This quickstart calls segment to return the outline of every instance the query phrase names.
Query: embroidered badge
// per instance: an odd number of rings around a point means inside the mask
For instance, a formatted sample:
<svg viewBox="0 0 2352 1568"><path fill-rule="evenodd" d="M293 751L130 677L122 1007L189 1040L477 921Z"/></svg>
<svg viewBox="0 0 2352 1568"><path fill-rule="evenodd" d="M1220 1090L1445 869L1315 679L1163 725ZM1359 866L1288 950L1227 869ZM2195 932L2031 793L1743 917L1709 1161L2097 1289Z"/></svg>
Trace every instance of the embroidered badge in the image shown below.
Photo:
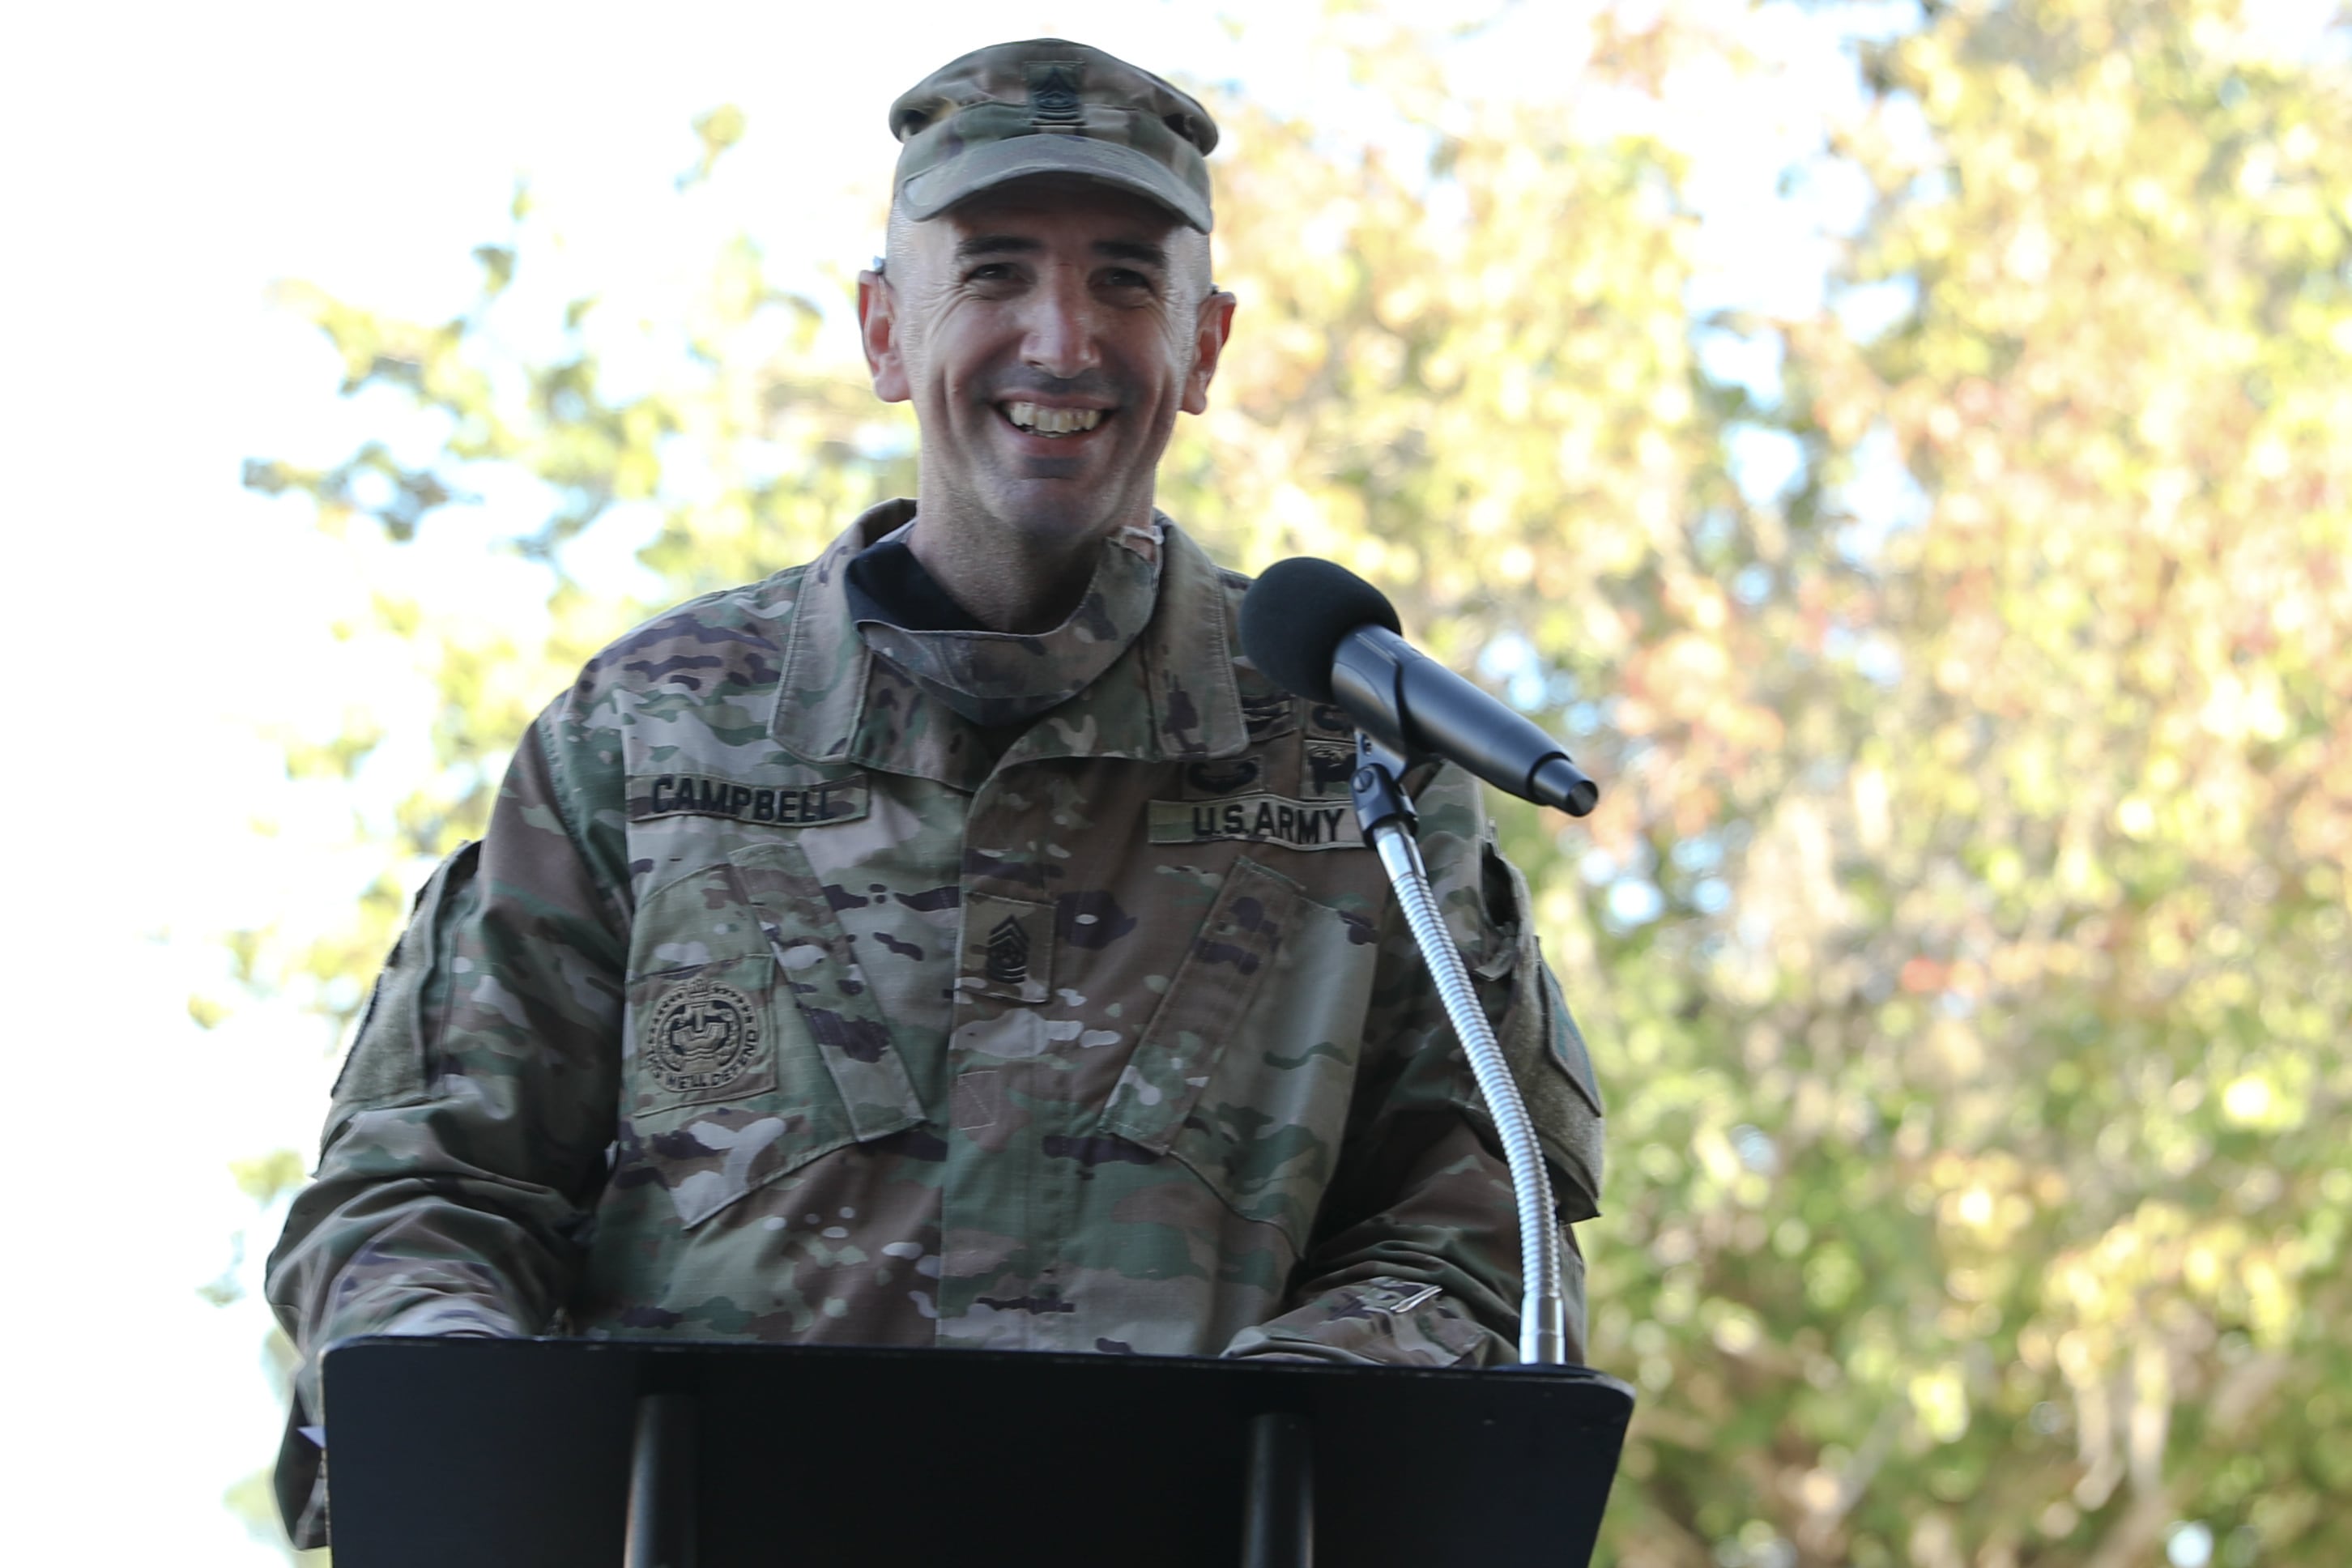
<svg viewBox="0 0 2352 1568"><path fill-rule="evenodd" d="M1361 832L1351 805L1258 794L1210 802L1154 801L1150 804L1150 843L1168 845L1232 840L1273 844L1304 851L1362 847Z"/></svg>
<svg viewBox="0 0 2352 1568"><path fill-rule="evenodd" d="M723 1088L740 1077L753 1059L760 1037L758 1012L751 999L742 991L723 984L696 979L669 991L654 1011L642 1047L654 1077L666 1088L679 1092Z"/></svg>
<svg viewBox="0 0 2352 1568"><path fill-rule="evenodd" d="M1056 932L1075 929L1078 913L1099 913L1094 910L1060 914L1055 906L971 890L962 895L956 993L961 1002L977 1002L982 998L1035 1006L1052 998L1055 947L1066 938Z"/></svg>
<svg viewBox="0 0 2352 1568"><path fill-rule="evenodd" d="M1076 62L1040 61L1029 66L1031 122L1033 127L1077 126L1083 123L1081 104L1076 89L1076 77L1080 68Z"/></svg>
<svg viewBox="0 0 2352 1568"><path fill-rule="evenodd" d="M1255 695L1243 694L1242 704L1246 735L1251 743L1255 744L1296 728L1294 700L1286 693L1277 691Z"/></svg>
<svg viewBox="0 0 2352 1568"><path fill-rule="evenodd" d="M1192 763L1185 770L1186 794L1197 797L1211 797L1234 794L1260 783L1264 768L1260 758L1247 755L1236 758Z"/></svg>
<svg viewBox="0 0 2352 1568"><path fill-rule="evenodd" d="M1349 781L1356 766L1357 755L1353 742L1310 740L1304 742L1305 786L1308 797L1319 799L1349 799Z"/></svg>
<svg viewBox="0 0 2352 1568"><path fill-rule="evenodd" d="M761 785L705 775L668 774L630 779L627 793L628 816L633 822L678 816L718 816L748 823L785 826L807 826L863 819L869 810L867 784L863 774L796 785Z"/></svg>
<svg viewBox="0 0 2352 1568"><path fill-rule="evenodd" d="M986 940L986 973L991 983L1006 986L1021 986L1028 978L1031 942L1024 923L1009 915L992 929Z"/></svg>

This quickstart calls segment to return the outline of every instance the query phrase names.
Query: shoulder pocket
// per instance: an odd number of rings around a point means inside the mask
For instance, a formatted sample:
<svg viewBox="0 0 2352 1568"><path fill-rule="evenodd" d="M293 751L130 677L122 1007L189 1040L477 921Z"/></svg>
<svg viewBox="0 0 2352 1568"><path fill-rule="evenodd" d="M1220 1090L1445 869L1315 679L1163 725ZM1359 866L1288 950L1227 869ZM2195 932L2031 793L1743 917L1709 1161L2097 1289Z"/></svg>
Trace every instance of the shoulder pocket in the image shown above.
<svg viewBox="0 0 2352 1568"><path fill-rule="evenodd" d="M425 1098L432 1082L437 1020L446 1008L450 974L441 960L447 949L447 932L476 906L479 843L468 840L439 865L415 897L407 924L379 975L331 1094L339 1114Z"/></svg>
<svg viewBox="0 0 2352 1568"><path fill-rule="evenodd" d="M798 1022L831 1079L855 1137L863 1142L901 1130L923 1119L923 1110L891 1027L881 1011L849 938L798 841L788 837L740 849L730 857L730 869L761 926L761 935L792 997Z"/></svg>
<svg viewBox="0 0 2352 1568"><path fill-rule="evenodd" d="M1538 965L1537 1005L1518 1009L1526 1017L1507 1017L1501 1043L1519 1085L1540 1143L1556 1169L1569 1178L1574 1190L1554 1194L1561 1217L1570 1223L1596 1217L1603 1167L1603 1114L1586 1046L1557 984L1529 942L1529 961Z"/></svg>
<svg viewBox="0 0 2352 1568"><path fill-rule="evenodd" d="M1603 1167L1604 1110L1588 1049L1556 981L1545 963L1528 912L1529 900L1525 877L1489 844L1484 850L1490 921L1505 914L1517 941L1501 950L1513 972L1511 1003L1496 1033L1523 1097L1539 1142L1555 1170L1568 1180L1570 1189L1553 1194L1562 1218L1571 1223L1596 1216ZM1491 907L1500 899L1510 903L1507 912Z"/></svg>

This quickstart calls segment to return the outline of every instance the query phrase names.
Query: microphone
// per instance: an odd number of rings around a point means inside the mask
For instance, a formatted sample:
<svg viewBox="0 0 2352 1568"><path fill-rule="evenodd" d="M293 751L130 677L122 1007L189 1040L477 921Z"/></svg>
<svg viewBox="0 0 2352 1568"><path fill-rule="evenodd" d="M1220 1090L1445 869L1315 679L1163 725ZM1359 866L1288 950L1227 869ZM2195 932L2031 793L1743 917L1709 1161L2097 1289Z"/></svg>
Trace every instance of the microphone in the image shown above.
<svg viewBox="0 0 2352 1568"><path fill-rule="evenodd" d="M1278 685L1296 695L1339 705L1370 739L1406 757L1434 755L1451 761L1510 795L1580 816L1591 812L1598 799L1598 786L1574 765L1559 744L1532 721L1414 648L1402 637L1396 610L1379 590L1335 563L1297 556L1273 564L1247 589L1240 611L1240 640L1252 661Z"/></svg>

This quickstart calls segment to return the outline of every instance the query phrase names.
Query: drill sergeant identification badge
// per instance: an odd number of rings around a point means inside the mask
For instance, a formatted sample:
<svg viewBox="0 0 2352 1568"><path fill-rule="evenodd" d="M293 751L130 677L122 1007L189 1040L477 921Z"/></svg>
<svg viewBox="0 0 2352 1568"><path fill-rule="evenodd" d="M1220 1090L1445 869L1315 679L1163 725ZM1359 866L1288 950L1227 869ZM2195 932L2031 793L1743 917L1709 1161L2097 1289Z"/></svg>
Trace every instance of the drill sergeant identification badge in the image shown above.
<svg viewBox="0 0 2352 1568"><path fill-rule="evenodd" d="M644 1049L654 1076L664 1087L677 1092L720 1089L736 1080L753 1058L760 1037L759 1011L751 998L734 986L698 979L680 985L663 998L649 1022Z"/></svg>

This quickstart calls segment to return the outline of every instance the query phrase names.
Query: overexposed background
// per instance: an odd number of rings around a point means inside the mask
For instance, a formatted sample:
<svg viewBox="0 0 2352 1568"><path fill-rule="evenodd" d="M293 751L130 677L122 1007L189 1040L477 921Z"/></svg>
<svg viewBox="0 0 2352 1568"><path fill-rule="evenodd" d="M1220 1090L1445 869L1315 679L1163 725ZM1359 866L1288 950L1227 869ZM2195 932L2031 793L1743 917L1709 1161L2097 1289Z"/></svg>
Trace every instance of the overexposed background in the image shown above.
<svg viewBox="0 0 2352 1568"><path fill-rule="evenodd" d="M221 1501L274 1452L279 1416L263 1371L259 1268L278 1224L237 1189L229 1163L283 1146L313 1149L336 1045L311 1016L242 1005L211 1031L191 1019L189 997L230 994L218 932L272 921L328 923L374 867L341 855L348 807L287 784L276 737L329 731L346 705L383 706L415 685L416 766L425 767L423 691L401 668L362 668L329 629L377 586L429 583L436 608L529 627L541 616L538 574L483 548L496 509L398 550L319 536L300 499L267 500L239 487L247 457L325 464L411 416L383 402L338 400L339 363L318 331L269 301L282 278L425 321L462 310L478 279L470 247L498 237L519 174L565 236L579 274L655 311L718 233L751 231L784 269L856 267L880 246L872 218L896 153L884 117L893 96L956 53L1010 37L1066 35L1194 82L1235 82L1281 110L1345 103L1345 67L1314 51L1319 5L1258 5L1236 26L1208 4L571 6L537 4L247 4L21 8L0 27L5 445L16 485L4 528L21 705L6 778L14 937L5 952L30 1127L5 1313L18 1458L12 1554L243 1565L278 1559ZM1803 289L1809 256L1792 238L1747 244L1730 224L1774 234L1771 105L1686 128L1711 158L1726 254L1768 261L1738 286ZM742 105L754 132L693 207L704 234L681 233L673 182L697 157L691 117L724 101ZM1530 6L1464 63L1480 73L1540 70L1573 14ZM1804 70L1780 91L1834 90L1851 63L1791 12L1783 40ZM572 547L575 570L626 582L636 540L618 516Z"/></svg>

